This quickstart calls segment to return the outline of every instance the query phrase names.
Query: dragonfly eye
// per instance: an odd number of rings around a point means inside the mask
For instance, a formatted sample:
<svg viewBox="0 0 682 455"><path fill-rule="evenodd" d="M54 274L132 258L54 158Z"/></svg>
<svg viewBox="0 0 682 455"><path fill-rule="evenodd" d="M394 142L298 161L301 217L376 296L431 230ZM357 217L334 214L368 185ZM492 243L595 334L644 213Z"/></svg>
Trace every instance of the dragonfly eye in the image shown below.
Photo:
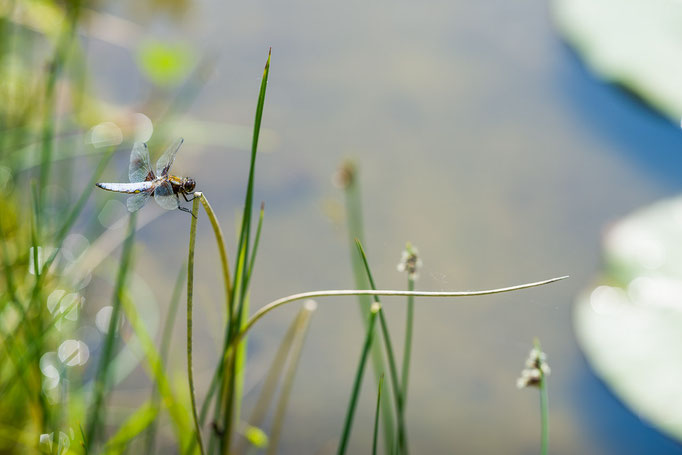
<svg viewBox="0 0 682 455"><path fill-rule="evenodd" d="M183 190L188 193L190 193L194 191L196 184L195 180L191 178L185 178L183 184Z"/></svg>

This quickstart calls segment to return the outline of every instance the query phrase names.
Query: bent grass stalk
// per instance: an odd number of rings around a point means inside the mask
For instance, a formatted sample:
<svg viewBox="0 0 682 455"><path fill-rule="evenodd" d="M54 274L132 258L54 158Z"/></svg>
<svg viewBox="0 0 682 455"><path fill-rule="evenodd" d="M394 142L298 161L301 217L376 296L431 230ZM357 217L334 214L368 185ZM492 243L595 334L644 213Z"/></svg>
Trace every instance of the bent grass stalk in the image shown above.
<svg viewBox="0 0 682 455"><path fill-rule="evenodd" d="M226 296L226 306L228 314L231 314L233 310L231 299L232 291L230 277L229 263L222 230L215 214L210 204L202 192L195 192L194 197L199 199L203 206L213 229L220 257L223 275L223 279Z"/></svg>
<svg viewBox="0 0 682 455"><path fill-rule="evenodd" d="M374 296L408 296L421 297L444 298L450 297L454 298L480 296L499 294L537 287L560 281L568 278L568 276L562 276L541 281L506 287L502 288L473 291L412 291L390 290L334 290L312 291L295 294L284 297L271 302L257 310L249 319L240 332L233 343L237 343L254 325L259 320L274 309L294 301L324 297L355 296L361 295Z"/></svg>

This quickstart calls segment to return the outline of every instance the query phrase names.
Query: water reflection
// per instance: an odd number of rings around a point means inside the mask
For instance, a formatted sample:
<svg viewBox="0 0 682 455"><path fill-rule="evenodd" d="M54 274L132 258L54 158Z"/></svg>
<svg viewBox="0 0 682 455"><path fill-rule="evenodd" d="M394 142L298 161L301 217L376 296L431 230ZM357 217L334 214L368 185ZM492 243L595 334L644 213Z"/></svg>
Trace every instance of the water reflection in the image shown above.
<svg viewBox="0 0 682 455"><path fill-rule="evenodd" d="M537 440L537 401L513 393L518 360L527 351L528 333L539 336L555 367L550 381L553 451L568 453L635 453L648 443L670 449L670 445L619 406L588 371L572 334L571 303L598 267L602 228L631 210L682 188L682 136L675 128L614 89L594 80L556 38L544 10L535 3L513 4L496 0L423 4L401 2L309 4L300 0L263 8L259 4L211 2L195 14L201 29L166 27L203 46L222 49L216 75L204 88L189 113L206 121L248 127L252 119L258 80L243 74L260 74L264 52L271 44L275 51L263 125L279 135L272 154L259 156L256 198L267 201L268 213L251 298L253 308L289 292L350 285L347 244L342 231L328 225L320 210L323 198L341 200L327 180L342 158L352 154L359 163L364 202L368 253L380 287L401 287L405 278L395 273L395 252L409 239L418 244L426 260L420 283L421 289L452 289L496 287L550 275L571 274L570 283L521 295L468 301L459 306L418 302L409 421L414 452L522 453ZM362 339L362 326L352 302L332 301L320 305L303 357L282 446L285 453L311 453L338 436L358 348L348 341ZM195 147L194 153L179 157L177 165L197 180L228 227L241 206L248 156L239 148ZM146 252L138 267L157 290L166 289L171 275L163 265L180 263L187 254L177 241L185 226L178 214L167 214L153 228L139 233ZM215 358L221 300L217 260L207 253L196 267L205 287L195 318L207 327L197 338L199 381L208 381ZM282 310L253 332L248 381L256 383L292 314ZM92 42L91 64L102 85L125 98L144 95L136 75L123 68L97 70L108 46ZM394 334L402 333L403 301L385 303ZM213 252L210 228L200 222L199 251ZM665 257L645 241L642 248L653 268ZM359 428L353 450L361 451L370 431ZM499 431L500 439L488 438L491 426Z"/></svg>

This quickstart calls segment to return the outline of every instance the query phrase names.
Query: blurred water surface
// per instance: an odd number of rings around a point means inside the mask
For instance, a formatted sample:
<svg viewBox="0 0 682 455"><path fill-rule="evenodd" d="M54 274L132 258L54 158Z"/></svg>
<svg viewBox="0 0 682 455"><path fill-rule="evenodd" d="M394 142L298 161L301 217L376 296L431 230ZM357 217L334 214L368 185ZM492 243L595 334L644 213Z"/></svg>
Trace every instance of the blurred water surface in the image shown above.
<svg viewBox="0 0 682 455"><path fill-rule="evenodd" d="M418 245L425 265L417 287L426 290L461 290L499 287L569 274L570 280L547 287L506 295L452 301L417 300L411 384L407 412L412 453L536 453L539 449L538 395L532 390L517 391L514 385L534 336L539 336L550 362L551 453L682 453L682 449L625 409L589 371L572 334L571 307L576 294L590 284L600 265L600 240L605 227L634 209L682 189L682 136L676 128L618 90L595 80L554 34L546 1L360 1L223 2L207 0L195 3L177 20L165 15L142 15L132 1L117 4L113 12L142 25L141 38L188 41L196 51L214 54L215 72L187 113L195 119L251 126L261 72L269 46L273 53L263 126L275 134L270 151L258 157L256 200L266 201L266 217L251 295L252 309L287 294L308 290L353 287L344 226L328 216L334 207L342 208L342 193L331 184L331 176L343 158L352 157L359 163L366 225L366 247L379 288L403 288L406 278L395 269L406 240ZM282 439L282 454L327 452L339 435L364 332L357 306L353 299L320 300L295 383ZM246 150L199 146L187 141L174 169L195 178L217 211L231 240L242 203L249 161ZM207 218L199 219L195 323L195 345L199 395L202 399L218 354L222 300L218 258ZM178 267L187 255L188 215L179 212L166 214L141 231L137 270L165 303ZM94 40L88 44L91 77L104 97L131 104L149 92L129 55L111 44ZM268 316L251 332L247 388L257 385L295 311L295 305ZM352 440L351 453L364 453L371 442L375 381L367 375ZM405 305L401 298L384 300L395 344L402 347ZM141 393L120 394L122 402L136 403ZM177 323L176 347L183 345L183 323ZM136 375L125 386L135 391L142 375ZM247 394L245 408L253 405L255 394ZM184 369L183 357L172 360Z"/></svg>

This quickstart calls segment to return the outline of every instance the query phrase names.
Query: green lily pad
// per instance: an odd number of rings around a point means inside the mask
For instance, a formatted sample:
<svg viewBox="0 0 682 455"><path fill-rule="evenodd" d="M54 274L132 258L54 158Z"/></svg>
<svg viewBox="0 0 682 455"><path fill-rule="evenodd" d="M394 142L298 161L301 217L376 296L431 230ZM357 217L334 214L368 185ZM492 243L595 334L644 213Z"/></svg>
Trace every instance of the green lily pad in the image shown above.
<svg viewBox="0 0 682 455"><path fill-rule="evenodd" d="M682 41L680 37L680 26L682 22L682 2L674 0L553 0L552 6L555 22L561 34L578 52L595 72L605 80L619 84L633 92L663 114L677 121L682 113L682 91L679 84L682 79Z"/></svg>
<svg viewBox="0 0 682 455"><path fill-rule="evenodd" d="M600 284L579 297L574 310L574 321L577 338L591 366L621 400L636 413L673 437L682 441L682 387L682 362L677 361L682 343L682 197L660 202L634 213L616 224L607 234L604 242L606 267Z"/></svg>

